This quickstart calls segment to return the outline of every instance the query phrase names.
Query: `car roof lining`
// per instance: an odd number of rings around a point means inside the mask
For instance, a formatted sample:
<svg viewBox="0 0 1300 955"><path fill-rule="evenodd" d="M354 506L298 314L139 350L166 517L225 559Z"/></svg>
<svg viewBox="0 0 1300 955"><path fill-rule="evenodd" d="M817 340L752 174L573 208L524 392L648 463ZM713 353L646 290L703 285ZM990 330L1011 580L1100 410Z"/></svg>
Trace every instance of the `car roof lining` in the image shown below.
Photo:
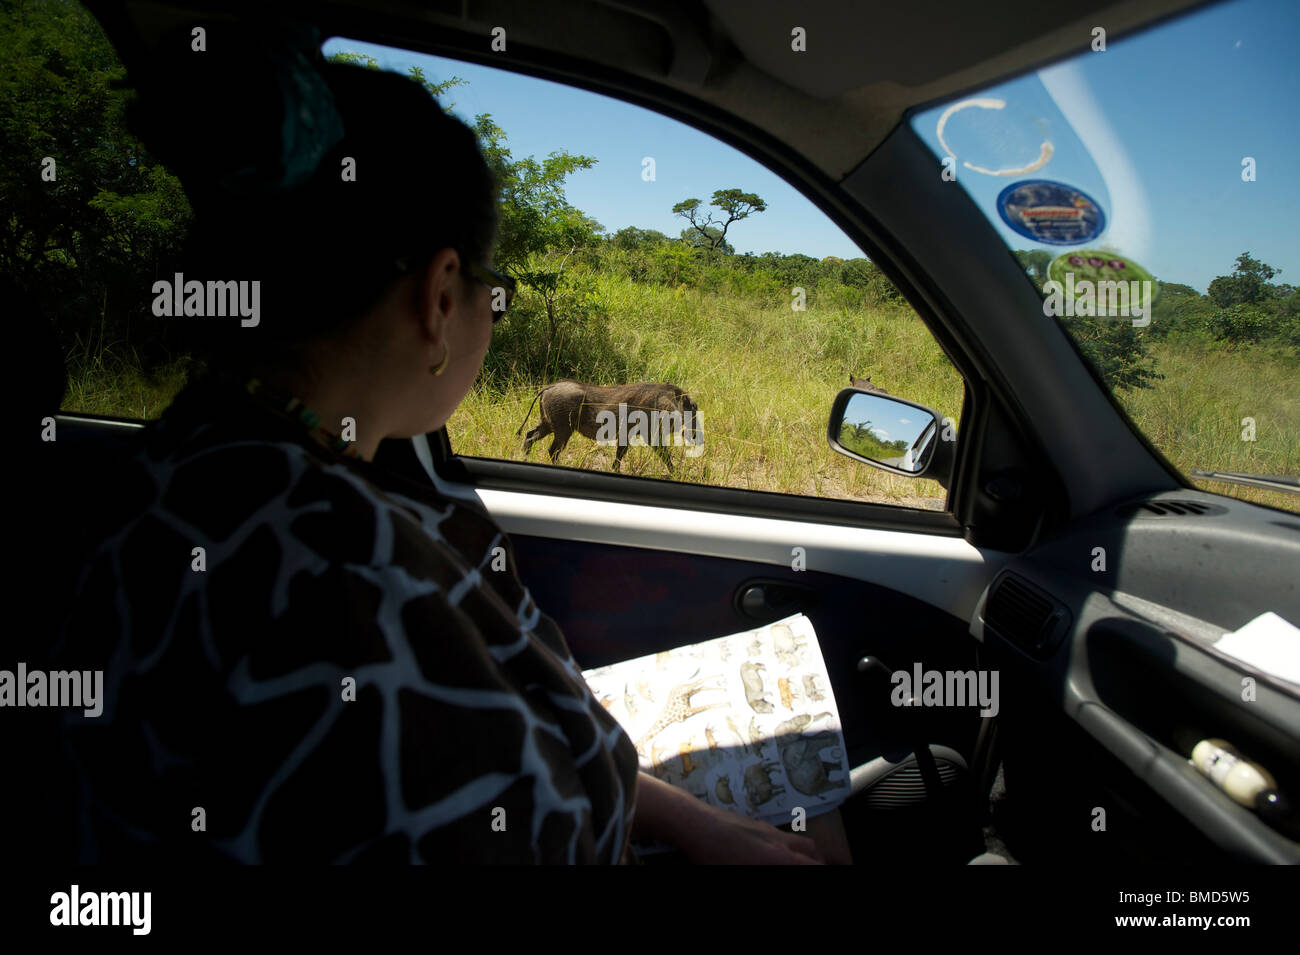
<svg viewBox="0 0 1300 955"><path fill-rule="evenodd" d="M908 109L977 88L1090 48L1096 26L1105 27L1108 41L1202 4L1206 0L1132 0L1077 7L1077 15L1064 17L1038 0L1002 0L995 15L977 5L957 6L938 0L801 6L794 13L784 0L577 0L555 5L526 0L334 0L324 3L223 4L209 0L173 4L154 0L88 0L88 7L132 29L131 43L114 30L121 54L130 67L129 46L151 48L170 28L207 19L224 19L244 8L263 18L276 12L313 21L328 34L362 33L367 40L412 49L441 47L465 57L467 38L481 38L484 63L551 72L565 59L600 65L639 82L666 85L749 122L781 141L796 144L809 161L836 182L844 178L891 133ZM790 37L794 26L806 28L808 52L791 52ZM507 53L493 53L489 46L494 26L506 29Z"/></svg>

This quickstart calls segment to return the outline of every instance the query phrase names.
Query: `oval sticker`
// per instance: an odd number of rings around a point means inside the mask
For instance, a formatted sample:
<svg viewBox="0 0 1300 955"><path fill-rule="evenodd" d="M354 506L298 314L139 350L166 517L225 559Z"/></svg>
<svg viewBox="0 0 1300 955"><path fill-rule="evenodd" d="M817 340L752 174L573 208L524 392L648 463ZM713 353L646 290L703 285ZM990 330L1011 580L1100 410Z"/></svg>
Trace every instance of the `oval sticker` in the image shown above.
<svg viewBox="0 0 1300 955"><path fill-rule="evenodd" d="M1107 219L1099 204L1083 192L1063 184L1046 180L1030 180L1010 185L998 196L997 207L1003 222L1016 233L1041 243L1052 245L1075 245L1092 241L1104 231Z"/></svg>
<svg viewBox="0 0 1300 955"><path fill-rule="evenodd" d="M1063 253L1049 264L1047 274L1049 282L1059 283L1056 289L1045 285L1045 291L1062 296L1063 314L1078 316L1131 316L1148 320L1133 324L1140 327L1149 324L1149 309L1154 299L1157 284L1150 273L1127 256L1107 251L1084 250Z"/></svg>

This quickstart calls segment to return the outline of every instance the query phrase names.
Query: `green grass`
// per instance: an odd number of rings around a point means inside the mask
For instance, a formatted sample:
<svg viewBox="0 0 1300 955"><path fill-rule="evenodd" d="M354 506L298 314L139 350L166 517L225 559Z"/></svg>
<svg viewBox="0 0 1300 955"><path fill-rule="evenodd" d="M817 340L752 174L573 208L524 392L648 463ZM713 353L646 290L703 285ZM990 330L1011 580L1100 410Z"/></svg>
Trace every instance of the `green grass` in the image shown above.
<svg viewBox="0 0 1300 955"><path fill-rule="evenodd" d="M107 345L78 345L66 358L68 385L61 408L66 411L88 414L150 420L157 419L186 382L191 362L186 356L155 367L151 373L144 370L137 354L127 345L115 343Z"/></svg>
<svg viewBox="0 0 1300 955"><path fill-rule="evenodd" d="M705 439L704 453L692 458L673 448L677 481L941 509L945 493L936 481L895 476L836 454L825 442L829 409L850 374L865 375L892 394L922 403L960 422L963 383L919 318L906 306L867 307L850 295L809 296L809 309L797 313L779 298L637 283L618 275L592 275L589 297L604 315L561 326L569 344L539 338L536 314L512 311L498 331L487 369L447 425L454 451L466 455L524 461L517 432L538 389L553 378L567 376L602 384L642 381L669 381L689 391L700 407ZM1227 350L1175 341L1156 341L1150 349L1164 378L1149 389L1118 391L1118 399L1142 431L1185 473L1198 469L1300 475L1300 401L1294 356L1260 345ZM83 350L71 358L65 410L146 419L156 418L184 382L189 364L182 358L146 376L131 352L120 347ZM575 434L560 458L562 466L609 470L615 451ZM1198 480L1205 490L1300 512L1300 496ZM652 449L633 446L624 458L623 473L656 478L669 477ZM527 461L546 462L549 437L535 445ZM1256 420L1255 442L1241 440L1243 417ZM542 376L522 374L520 367L546 368ZM539 422L535 407L523 431Z"/></svg>
<svg viewBox="0 0 1300 955"><path fill-rule="evenodd" d="M1300 392L1297 388L1297 363L1284 352L1263 346L1250 346L1229 350L1169 342L1156 345L1157 368L1166 377L1153 388L1119 393L1119 400L1142 431L1186 475L1193 469L1294 476L1300 475ZM1205 490L1293 511L1300 511L1300 496L1193 478L1193 483ZM1243 440L1243 418L1254 418L1254 441Z"/></svg>

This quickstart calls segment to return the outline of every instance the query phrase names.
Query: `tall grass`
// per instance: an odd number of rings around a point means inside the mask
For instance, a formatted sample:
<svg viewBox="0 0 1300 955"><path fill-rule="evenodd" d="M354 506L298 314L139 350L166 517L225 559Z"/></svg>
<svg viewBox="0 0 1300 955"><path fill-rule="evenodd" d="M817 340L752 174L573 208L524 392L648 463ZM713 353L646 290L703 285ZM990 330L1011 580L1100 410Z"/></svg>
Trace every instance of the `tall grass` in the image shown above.
<svg viewBox="0 0 1300 955"><path fill-rule="evenodd" d="M67 389L61 406L62 410L87 414L150 420L158 418L186 382L193 362L187 355L146 368L135 349L125 342L106 342L96 337L89 340L78 338L65 358L67 373Z"/></svg>
<svg viewBox="0 0 1300 955"><path fill-rule="evenodd" d="M648 380L672 382L687 390L699 405L705 438L704 452L694 459L674 450L677 480L747 489L858 499L902 501L914 506L942 507L943 491L936 481L895 477L832 452L825 439L829 407L850 373L871 375L882 388L929 405L960 422L961 380L920 320L908 308L817 308L797 312L769 296L742 298L680 286L640 285L623 277L606 275L597 284L609 317L602 320L602 333L610 348L603 361L564 370L566 375L601 384ZM447 426L455 451L465 455L521 460L521 439L515 435L544 379L518 378L471 391ZM609 469L615 452L575 435L558 460L563 466ZM651 477L669 476L650 448L631 448L624 460L624 472ZM546 462L549 437L532 450L531 460ZM535 408L524 430L538 422Z"/></svg>
<svg viewBox="0 0 1300 955"><path fill-rule="evenodd" d="M1293 476L1300 475L1300 401L1296 363L1286 350L1260 345L1226 349L1169 341L1153 349L1165 378L1154 388L1119 393L1120 402L1147 437L1188 477L1192 469ZM1300 496L1191 477L1194 484L1202 489L1293 511L1300 511ZM1248 440L1246 418L1254 419L1254 440Z"/></svg>

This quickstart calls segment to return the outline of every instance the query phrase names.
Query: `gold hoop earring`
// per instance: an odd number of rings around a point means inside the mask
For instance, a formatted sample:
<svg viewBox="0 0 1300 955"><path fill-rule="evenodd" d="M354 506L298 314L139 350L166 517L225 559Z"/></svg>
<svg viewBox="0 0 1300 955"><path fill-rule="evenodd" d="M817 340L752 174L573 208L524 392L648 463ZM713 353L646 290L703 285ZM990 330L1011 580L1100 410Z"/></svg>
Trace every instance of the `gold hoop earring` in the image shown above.
<svg viewBox="0 0 1300 955"><path fill-rule="evenodd" d="M440 376L446 369L450 353L449 342L445 347L445 352L444 357L440 363L436 366L431 366L430 371L435 376Z"/></svg>

